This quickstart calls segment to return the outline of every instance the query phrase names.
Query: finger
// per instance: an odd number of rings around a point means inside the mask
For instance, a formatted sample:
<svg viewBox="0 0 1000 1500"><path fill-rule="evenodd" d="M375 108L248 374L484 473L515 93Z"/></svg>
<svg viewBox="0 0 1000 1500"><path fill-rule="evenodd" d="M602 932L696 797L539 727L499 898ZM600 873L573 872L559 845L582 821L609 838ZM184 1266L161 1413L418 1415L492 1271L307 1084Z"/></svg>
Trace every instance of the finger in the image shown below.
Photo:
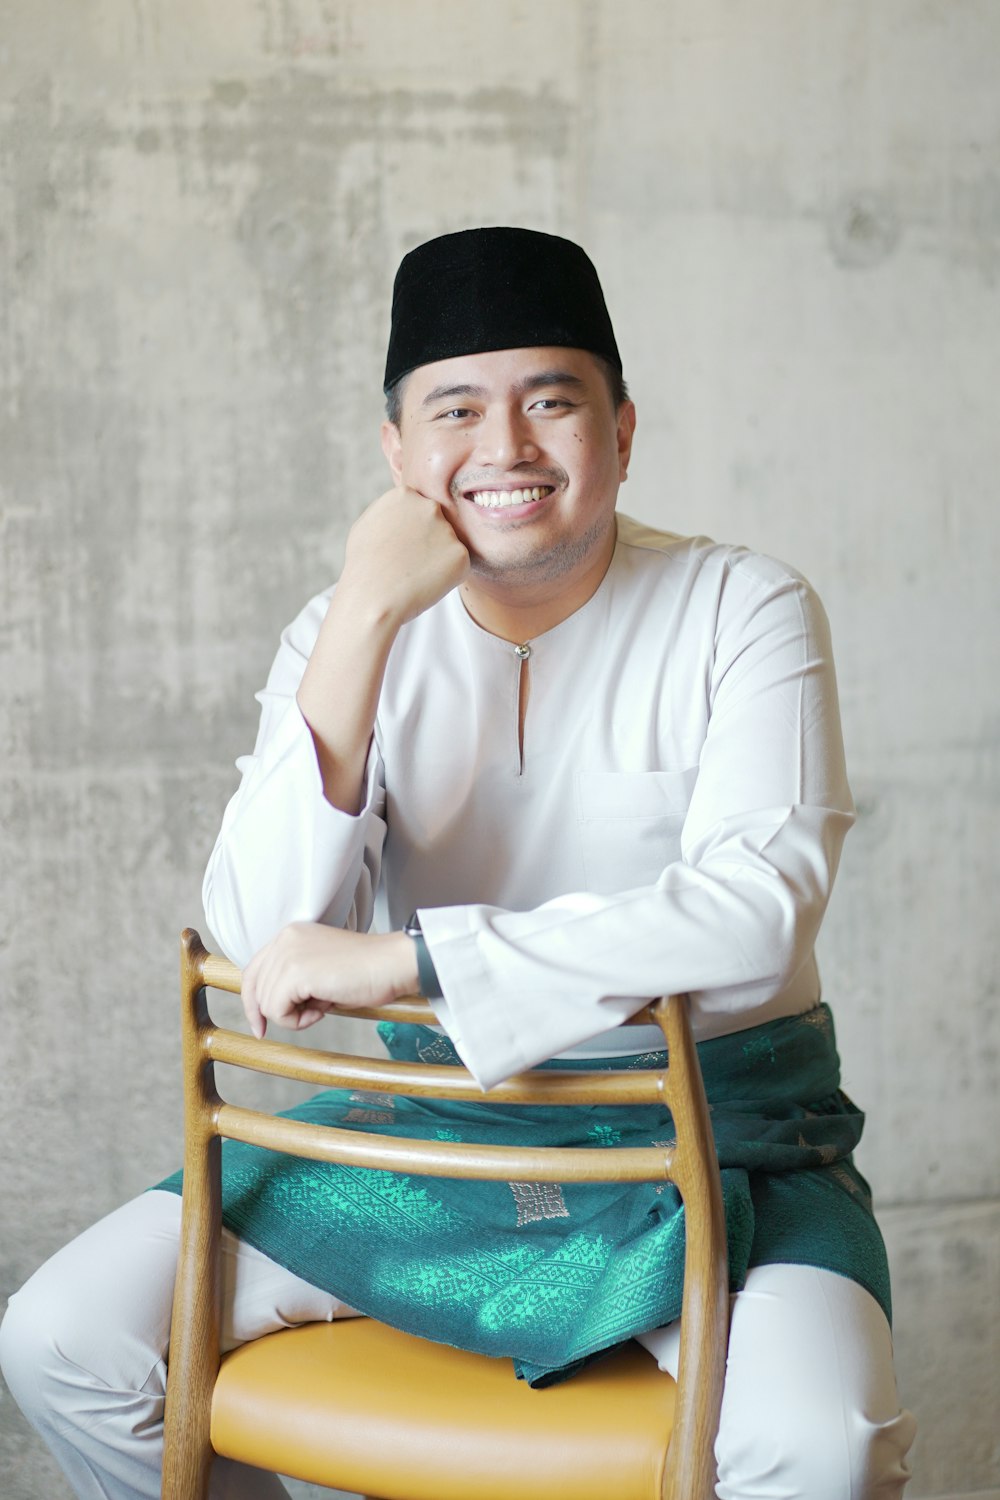
<svg viewBox="0 0 1000 1500"><path fill-rule="evenodd" d="M320 1020L327 1014L327 1010L305 1004L298 1011L296 1017L296 1029L304 1029L313 1025Z"/></svg>
<svg viewBox="0 0 1000 1500"><path fill-rule="evenodd" d="M262 956L265 950L260 950L254 957L243 972L241 991L241 999L244 1012L252 1033L258 1039L263 1039L266 1032L266 1020L261 1011L258 999L258 980Z"/></svg>
<svg viewBox="0 0 1000 1500"><path fill-rule="evenodd" d="M273 951L267 953L262 964L255 998L264 1024L269 1020L286 1029L299 1029L299 1012L304 1006L314 1007L316 1002L301 990L296 979L297 968L294 962L294 949L289 953L289 943L276 940Z"/></svg>

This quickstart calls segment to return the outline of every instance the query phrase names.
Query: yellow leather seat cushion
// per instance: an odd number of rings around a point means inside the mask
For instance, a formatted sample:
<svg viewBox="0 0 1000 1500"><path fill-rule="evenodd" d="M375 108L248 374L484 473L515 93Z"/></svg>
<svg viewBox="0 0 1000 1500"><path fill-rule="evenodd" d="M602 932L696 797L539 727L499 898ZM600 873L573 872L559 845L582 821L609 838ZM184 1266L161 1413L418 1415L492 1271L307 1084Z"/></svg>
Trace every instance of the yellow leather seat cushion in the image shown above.
<svg viewBox="0 0 1000 1500"><path fill-rule="evenodd" d="M239 1348L224 1359L213 1402L211 1436L215 1452L278 1473L393 1500L625 1500L658 1500L677 1387L646 1351L632 1344L588 1368L567 1383L536 1392L515 1379L510 1363L467 1353L406 1335L372 1320L360 1318L278 1332Z"/></svg>

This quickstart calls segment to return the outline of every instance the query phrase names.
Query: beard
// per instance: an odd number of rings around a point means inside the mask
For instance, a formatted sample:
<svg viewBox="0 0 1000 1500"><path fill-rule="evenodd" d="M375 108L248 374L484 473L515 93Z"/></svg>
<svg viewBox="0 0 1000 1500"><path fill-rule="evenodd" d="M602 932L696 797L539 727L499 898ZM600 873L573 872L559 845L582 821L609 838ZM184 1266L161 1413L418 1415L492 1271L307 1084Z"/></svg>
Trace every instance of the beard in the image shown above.
<svg viewBox="0 0 1000 1500"><path fill-rule="evenodd" d="M523 554L517 555L515 551L503 558L490 558L477 551L468 542L472 573L485 581L516 586L543 585L556 582L576 570L590 558L615 524L614 512L597 516L585 533L569 538L560 538L547 546L533 547L526 536ZM516 528L511 530L516 537Z"/></svg>

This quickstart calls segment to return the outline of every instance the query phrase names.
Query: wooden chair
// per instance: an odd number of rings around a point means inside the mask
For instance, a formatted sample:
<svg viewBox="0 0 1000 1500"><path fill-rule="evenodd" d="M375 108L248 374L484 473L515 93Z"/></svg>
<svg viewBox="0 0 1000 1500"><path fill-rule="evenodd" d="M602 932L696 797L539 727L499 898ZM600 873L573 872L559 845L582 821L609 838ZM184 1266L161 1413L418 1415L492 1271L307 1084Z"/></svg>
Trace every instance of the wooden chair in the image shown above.
<svg viewBox="0 0 1000 1500"><path fill-rule="evenodd" d="M186 1133L182 1239L170 1344L163 1500L204 1500L214 1453L319 1484L394 1500L703 1500L714 1494L713 1446L720 1409L728 1327L728 1281L721 1191L705 1096L683 999L661 999L634 1019L661 1025L669 1051L668 1071L532 1071L483 1093L465 1069L357 1058L263 1041L214 1025L207 1011L206 988L239 993L240 971L208 951L190 929L181 938ZM414 1338L363 1317L270 1334L219 1359L220 1146L223 1136L315 1159L428 1175L536 1182L673 1180L686 1207L686 1255L678 1385L634 1344L588 1367L572 1380L539 1392L515 1380L510 1364ZM223 1102L214 1088L215 1061L329 1087L507 1103L669 1103L677 1135L674 1148L522 1148L405 1140L290 1121ZM434 1020L429 1007L415 999L357 1015L408 1022Z"/></svg>

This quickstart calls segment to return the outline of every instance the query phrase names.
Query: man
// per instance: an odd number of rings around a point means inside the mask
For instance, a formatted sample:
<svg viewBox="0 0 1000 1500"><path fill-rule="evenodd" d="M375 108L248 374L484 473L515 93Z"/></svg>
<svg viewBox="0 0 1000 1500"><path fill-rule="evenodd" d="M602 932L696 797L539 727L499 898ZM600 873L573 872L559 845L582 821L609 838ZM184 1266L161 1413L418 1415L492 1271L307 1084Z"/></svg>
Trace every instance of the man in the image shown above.
<svg viewBox="0 0 1000 1500"><path fill-rule="evenodd" d="M640 1065L660 1034L617 1023L663 991L689 991L725 1178L735 1305L718 1455L720 1496L898 1497L913 1424L894 1396L884 1254L851 1153L862 1119L840 1092L828 1011L820 1003L813 945L851 818L826 621L808 585L788 567L738 549L652 531L614 512L636 424L596 271L577 245L532 231L490 228L441 237L405 257L395 287L383 444L394 484L353 526L338 587L310 603L285 634L262 698L262 724L206 873L205 910L222 947L245 966L244 1005L252 1028L310 1026L328 1013L425 989L443 1028L386 1028L394 1055L460 1056L484 1086L547 1059ZM399 1255L393 1216L351 1215L355 1179L234 1146L225 1165L227 1345L290 1323L362 1312L469 1347L513 1355L520 1375L544 1385L618 1339L635 1336L672 1369L679 1294L675 1207L648 1188L573 1190L526 1202L510 1184L421 1188L419 1253ZM53 1259L14 1300L3 1332L4 1367L16 1395L52 1446L80 1496L156 1496L166 1339L178 1220L177 1178L106 1219ZM484 1139L478 1108L348 1098L334 1092L295 1111L350 1125ZM547 1261L568 1244L594 1274L541 1310L529 1295ZM282 1493L278 1480L219 1462L212 1494L253 1500ZM562 1127L579 1141L619 1127L565 1110ZM639 1111L620 1127L639 1140L670 1123ZM489 1287L474 1269L484 1251L506 1272Z"/></svg>

